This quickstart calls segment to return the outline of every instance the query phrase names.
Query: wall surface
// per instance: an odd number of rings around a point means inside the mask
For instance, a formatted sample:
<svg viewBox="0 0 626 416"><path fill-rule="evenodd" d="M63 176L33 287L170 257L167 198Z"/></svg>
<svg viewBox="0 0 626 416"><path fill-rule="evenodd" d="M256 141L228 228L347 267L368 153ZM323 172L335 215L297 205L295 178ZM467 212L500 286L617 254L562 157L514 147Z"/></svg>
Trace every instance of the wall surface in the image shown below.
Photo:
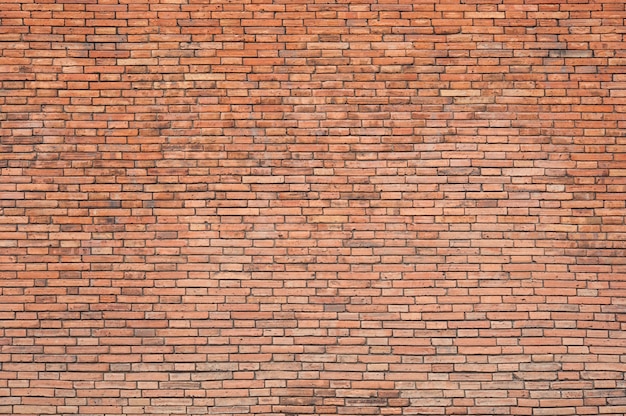
<svg viewBox="0 0 626 416"><path fill-rule="evenodd" d="M0 0L0 413L16 415L145 415L149 414L274 415L622 415L626 413L626 17L624 0L149 0Z"/></svg>

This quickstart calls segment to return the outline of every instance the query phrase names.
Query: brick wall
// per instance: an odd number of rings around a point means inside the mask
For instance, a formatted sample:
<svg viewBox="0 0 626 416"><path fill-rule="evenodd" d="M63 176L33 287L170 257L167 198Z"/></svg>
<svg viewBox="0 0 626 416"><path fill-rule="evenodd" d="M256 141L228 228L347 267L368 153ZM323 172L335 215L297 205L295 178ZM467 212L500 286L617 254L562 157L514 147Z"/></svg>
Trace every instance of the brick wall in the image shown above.
<svg viewBox="0 0 626 416"><path fill-rule="evenodd" d="M0 414L45 415L235 414L240 415L623 415L626 411L626 82L625 3L621 0L324 0L0 1Z"/></svg>

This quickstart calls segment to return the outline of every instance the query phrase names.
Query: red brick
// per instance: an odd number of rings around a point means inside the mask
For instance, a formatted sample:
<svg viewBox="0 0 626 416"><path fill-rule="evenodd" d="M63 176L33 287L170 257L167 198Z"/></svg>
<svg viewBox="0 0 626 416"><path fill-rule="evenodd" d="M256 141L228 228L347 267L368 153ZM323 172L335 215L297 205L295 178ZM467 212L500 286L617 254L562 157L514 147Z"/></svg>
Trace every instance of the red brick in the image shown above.
<svg viewBox="0 0 626 416"><path fill-rule="evenodd" d="M0 153L0 393L7 398L0 413L13 414L544 414L624 414L619 388L624 347L620 341L624 291L624 126L623 28L626 11L621 1L601 0L588 4L537 0L529 4L367 1L363 2L253 2L96 4L0 4Z"/></svg>

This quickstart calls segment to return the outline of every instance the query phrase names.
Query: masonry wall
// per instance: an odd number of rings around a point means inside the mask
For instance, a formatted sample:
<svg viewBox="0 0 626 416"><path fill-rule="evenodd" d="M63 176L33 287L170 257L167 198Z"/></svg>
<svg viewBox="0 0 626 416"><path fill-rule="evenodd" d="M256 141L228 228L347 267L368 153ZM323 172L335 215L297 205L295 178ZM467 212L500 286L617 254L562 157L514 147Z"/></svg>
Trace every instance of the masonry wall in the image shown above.
<svg viewBox="0 0 626 416"><path fill-rule="evenodd" d="M58 1L0 0L0 414L111 415L183 414L242 415L624 415L626 406L626 13L623 0L429 0Z"/></svg>

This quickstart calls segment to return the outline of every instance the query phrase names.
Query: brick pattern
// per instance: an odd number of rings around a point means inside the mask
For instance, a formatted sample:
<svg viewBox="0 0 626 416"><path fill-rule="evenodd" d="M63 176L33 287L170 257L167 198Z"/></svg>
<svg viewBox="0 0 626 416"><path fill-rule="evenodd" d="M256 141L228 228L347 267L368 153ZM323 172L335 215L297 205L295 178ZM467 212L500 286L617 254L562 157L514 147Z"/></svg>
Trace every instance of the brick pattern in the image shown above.
<svg viewBox="0 0 626 416"><path fill-rule="evenodd" d="M621 0L360 0L60 1L0 0L0 414L95 415L197 414L274 415L622 415L626 413L626 85L625 3Z"/></svg>

